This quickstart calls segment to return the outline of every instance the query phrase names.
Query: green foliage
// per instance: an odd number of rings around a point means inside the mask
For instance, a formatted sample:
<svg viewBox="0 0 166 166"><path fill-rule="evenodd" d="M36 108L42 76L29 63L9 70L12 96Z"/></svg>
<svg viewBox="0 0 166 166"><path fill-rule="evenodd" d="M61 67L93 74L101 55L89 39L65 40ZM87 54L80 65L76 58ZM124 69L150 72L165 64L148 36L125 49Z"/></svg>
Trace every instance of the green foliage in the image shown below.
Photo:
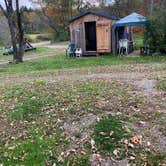
<svg viewBox="0 0 166 166"><path fill-rule="evenodd" d="M126 149L125 150L125 145L123 145L121 141L125 139L127 139L131 137L131 134L125 130L124 126L124 122L122 122L122 117L116 116L109 118L105 118L98 122L94 129L94 139L96 143L99 150L103 152L112 154L115 149L121 149L121 155L120 153L121 158L123 156Z"/></svg>
<svg viewBox="0 0 166 166"><path fill-rule="evenodd" d="M165 22L166 14L166 10L161 8L156 8L153 13L153 14L149 20L149 24L145 33L145 44L149 46L152 52L166 53L166 20Z"/></svg>

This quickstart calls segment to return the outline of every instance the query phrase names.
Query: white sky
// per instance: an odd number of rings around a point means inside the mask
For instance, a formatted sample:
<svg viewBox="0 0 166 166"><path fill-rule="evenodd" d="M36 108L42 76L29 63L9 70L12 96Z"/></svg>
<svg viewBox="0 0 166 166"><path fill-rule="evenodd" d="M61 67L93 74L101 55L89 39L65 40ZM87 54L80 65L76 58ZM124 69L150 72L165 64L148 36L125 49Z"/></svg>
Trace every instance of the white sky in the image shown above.
<svg viewBox="0 0 166 166"><path fill-rule="evenodd" d="M36 7L37 5L33 3L28 0L19 0L21 6L25 6L29 8L32 7ZM0 5L1 3L4 7L5 2L4 4L4 0L0 0Z"/></svg>
<svg viewBox="0 0 166 166"><path fill-rule="evenodd" d="M25 6L29 8L31 7L34 8L38 7L38 5L31 2L29 1L31 0L19 0L21 6ZM0 0L0 5L1 3L4 7L4 0ZM109 4L110 3L111 3L115 0L107 0ZM90 0L86 0L84 1L88 1Z"/></svg>

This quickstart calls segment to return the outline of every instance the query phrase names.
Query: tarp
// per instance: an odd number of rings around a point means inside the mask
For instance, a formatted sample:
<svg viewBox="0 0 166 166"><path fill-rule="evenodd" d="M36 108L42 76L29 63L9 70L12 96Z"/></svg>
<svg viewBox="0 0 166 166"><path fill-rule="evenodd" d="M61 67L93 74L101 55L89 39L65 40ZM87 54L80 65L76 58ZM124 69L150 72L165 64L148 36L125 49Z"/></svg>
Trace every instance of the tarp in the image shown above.
<svg viewBox="0 0 166 166"><path fill-rule="evenodd" d="M146 17L143 16L139 14L134 12L135 13L132 13L129 15L115 22L114 27L127 26L137 26L146 25L148 22L146 18Z"/></svg>

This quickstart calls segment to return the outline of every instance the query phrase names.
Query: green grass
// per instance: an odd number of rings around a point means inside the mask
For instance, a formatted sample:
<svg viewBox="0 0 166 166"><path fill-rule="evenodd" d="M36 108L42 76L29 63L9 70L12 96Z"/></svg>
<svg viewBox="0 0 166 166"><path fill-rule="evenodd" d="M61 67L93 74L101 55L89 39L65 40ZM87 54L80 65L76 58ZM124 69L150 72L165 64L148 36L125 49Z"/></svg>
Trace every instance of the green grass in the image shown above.
<svg viewBox="0 0 166 166"><path fill-rule="evenodd" d="M105 66L110 65L129 64L145 63L158 62L166 62L166 56L148 57L120 57L111 55L105 56L94 57L80 58L66 58L64 54L60 54L62 55L58 55L50 57L43 58L31 61L27 61L21 64L11 65L6 65L0 66L0 73L23 73L33 71L40 71L52 69L58 69L77 68L86 67Z"/></svg>
<svg viewBox="0 0 166 166"><path fill-rule="evenodd" d="M27 37L30 42L36 42L47 41L51 40L51 38L52 34L48 33L44 33L46 34L26 34L25 37Z"/></svg>
<svg viewBox="0 0 166 166"><path fill-rule="evenodd" d="M28 120L33 115L38 113L44 104L44 102L39 99L27 98L21 103L17 103L14 108L12 112L10 112L8 116L10 121L15 120L20 120L18 119L23 120L23 119Z"/></svg>
<svg viewBox="0 0 166 166"><path fill-rule="evenodd" d="M157 87L160 91L161 90L166 91L166 79L164 79L159 81L158 80Z"/></svg>
<svg viewBox="0 0 166 166"><path fill-rule="evenodd" d="M1 147L0 150L0 156L1 154L0 162L6 165L46 165L46 161L48 161L52 164L57 162L57 157L56 155L58 151L57 145L61 142L61 140L60 136L56 135L53 137L43 138L42 133L33 129L32 128L29 132L29 140L28 138L24 140L14 141L5 147Z"/></svg>
<svg viewBox="0 0 166 166"><path fill-rule="evenodd" d="M139 114L143 116L134 116L129 108L132 106L139 106L136 104L140 102L138 98L127 93L129 87L123 83L112 80L107 81L103 80L94 80L78 81L75 83L49 83L45 81L39 80L33 82L14 85L8 85L0 86L1 95L0 96L0 114L5 118L7 123L4 135L0 137L0 163L7 165L43 165L56 163L58 165L81 166L90 165L91 148L90 143L91 138L95 140L96 145L100 153L104 156L110 156L115 159L129 158L134 154L135 160L130 162L140 165L145 165L145 163L157 163L162 162L164 156L159 156L155 155L159 158L155 161L155 157L150 153L152 152L147 153L146 148L142 145L134 145L134 149L123 143L125 138L130 143L130 138L137 133L137 129L134 129L133 124L142 120L148 122L149 122L149 118L153 119L151 111L149 114L143 114L140 110ZM73 131L64 128L65 123L68 127L77 126L80 130ZM75 152L69 152L73 148L73 144L79 146L73 150L79 150ZM88 125L85 123L91 121L91 117L86 120L88 116L92 117L93 122ZM153 116L159 120L161 115L154 114ZM87 136L87 141L79 142ZM60 159L59 157L63 151L64 155ZM121 117L116 115L117 112L121 113ZM102 120L96 122L98 116ZM117 150L118 155L115 155L114 150ZM146 120L142 117L147 117ZM59 159L63 160L60 163Z"/></svg>
<svg viewBox="0 0 166 166"><path fill-rule="evenodd" d="M149 161L149 165L158 166L161 164L162 166L161 162L166 161L166 151L165 153L163 152L164 153L150 155L148 157Z"/></svg>
<svg viewBox="0 0 166 166"><path fill-rule="evenodd" d="M29 55L36 56L34 55L39 55L39 57L41 53L43 56L43 53L46 53L50 51L54 51L56 49L44 47L37 47L37 49L26 52L25 51L24 57L28 57ZM8 60L12 60L13 56L14 55L6 55L8 56L4 55L3 56L4 51L0 51L0 60L4 61Z"/></svg>
<svg viewBox="0 0 166 166"><path fill-rule="evenodd" d="M141 46L143 46L143 35L138 35L136 34L133 36L135 44L134 48L136 49L140 49Z"/></svg>
<svg viewBox="0 0 166 166"><path fill-rule="evenodd" d="M109 118L105 118L98 122L94 129L94 139L97 145L98 149L102 152L106 154L113 155L113 151L118 149L119 151L119 158L124 157L122 158L126 157L125 155L127 148L126 150L125 146L121 141L125 139L129 139L131 137L131 133L127 132L124 127L125 125L125 123L121 121L125 118L123 118L118 116L116 116Z"/></svg>

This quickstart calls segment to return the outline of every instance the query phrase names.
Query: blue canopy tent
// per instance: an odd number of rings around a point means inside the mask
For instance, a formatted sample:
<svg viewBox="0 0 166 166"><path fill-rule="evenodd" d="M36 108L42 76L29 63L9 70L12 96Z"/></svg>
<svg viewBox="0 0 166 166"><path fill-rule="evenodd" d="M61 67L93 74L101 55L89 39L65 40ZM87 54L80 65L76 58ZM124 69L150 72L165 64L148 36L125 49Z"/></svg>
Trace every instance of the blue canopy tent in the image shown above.
<svg viewBox="0 0 166 166"><path fill-rule="evenodd" d="M113 43L113 53L116 54L117 52L117 42L118 42L120 38L126 38L125 27L130 26L146 26L148 24L148 20L143 16L139 14L134 12L134 13L131 14L115 22L115 23L113 27L113 33L112 37Z"/></svg>

